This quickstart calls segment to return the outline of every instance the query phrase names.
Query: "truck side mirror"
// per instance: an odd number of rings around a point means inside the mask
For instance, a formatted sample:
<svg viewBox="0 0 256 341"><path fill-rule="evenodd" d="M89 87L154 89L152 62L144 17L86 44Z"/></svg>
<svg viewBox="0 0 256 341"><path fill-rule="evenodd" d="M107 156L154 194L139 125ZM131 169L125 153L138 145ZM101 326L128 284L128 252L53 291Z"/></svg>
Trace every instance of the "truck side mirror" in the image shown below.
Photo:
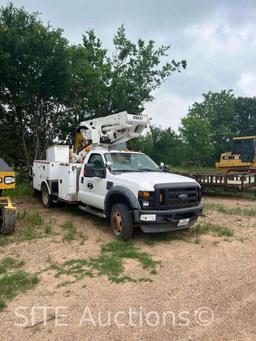
<svg viewBox="0 0 256 341"><path fill-rule="evenodd" d="M108 161L105 163L105 167L109 169L110 170L112 165L111 161Z"/></svg>
<svg viewBox="0 0 256 341"><path fill-rule="evenodd" d="M162 161L160 164L160 170L164 172L168 172L169 170L169 166L164 164Z"/></svg>

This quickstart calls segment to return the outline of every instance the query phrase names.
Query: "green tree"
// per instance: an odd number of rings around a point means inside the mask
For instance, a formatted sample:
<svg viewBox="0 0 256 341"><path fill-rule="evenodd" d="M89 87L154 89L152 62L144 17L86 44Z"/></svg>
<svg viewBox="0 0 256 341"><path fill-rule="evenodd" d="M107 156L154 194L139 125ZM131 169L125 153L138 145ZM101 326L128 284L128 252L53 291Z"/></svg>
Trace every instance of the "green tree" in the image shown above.
<svg viewBox="0 0 256 341"><path fill-rule="evenodd" d="M256 135L256 97L251 98L245 97L239 97L234 100L236 101L235 102L234 109L237 127L237 131L239 135Z"/></svg>
<svg viewBox="0 0 256 341"><path fill-rule="evenodd" d="M184 150L182 142L178 134L174 132L171 128L163 129L161 127L157 127L151 126L149 130L146 135L140 138L129 141L128 145L130 149L144 152L152 158L155 162L159 164L162 162L166 164L166 165L175 166L181 165L184 158Z"/></svg>
<svg viewBox="0 0 256 341"><path fill-rule="evenodd" d="M145 103L153 100L152 91L159 87L163 81L176 71L180 72L182 68L186 68L186 61L184 60L178 62L174 60L164 63L164 58L168 57L169 46L155 47L155 42L151 40L148 43L140 39L135 43L131 42L126 36L125 29L122 25L118 30L113 40L114 48L113 54L109 56L107 50L102 47L102 43L96 36L93 30L87 31L83 36L83 45L73 46L70 49L70 53L72 73L72 85L66 100L67 112L63 117L62 128L63 133L61 137L65 139L67 133L70 141L70 132L74 132L77 124L85 119L108 115L123 111L131 113L139 113L143 111Z"/></svg>
<svg viewBox="0 0 256 341"><path fill-rule="evenodd" d="M209 93L203 95L203 101L199 103L200 102L195 102L189 110L188 115L189 119L196 118L198 119L194 121L199 125L199 127L203 124L208 126L210 130L211 134L211 144L214 148L214 158L217 160L222 152L230 149L230 143L231 139L237 132L237 122L235 118L234 109L235 98L232 90L224 90L218 93L207 92ZM209 141L208 137L205 136L206 141ZM186 124L188 122L185 120Z"/></svg>
<svg viewBox="0 0 256 341"><path fill-rule="evenodd" d="M70 78L67 51L68 42L62 35L62 30L54 29L49 25L44 26L36 13L29 14L24 8L18 9L11 4L0 8L0 101L7 111L4 121L0 121L1 130L12 127L9 137L13 142L13 147L22 146L25 157L26 166L30 165L32 160L42 157L46 147L55 136L62 108L61 104L67 89L67 84Z"/></svg>
<svg viewBox="0 0 256 341"><path fill-rule="evenodd" d="M196 167L210 165L214 162L213 158L214 148L212 142L212 138L213 138L210 124L207 120L203 120L201 117L193 115L191 112L187 116L182 119L182 126L180 129L181 137L185 144L185 154L186 164L192 165Z"/></svg>
<svg viewBox="0 0 256 341"><path fill-rule="evenodd" d="M62 30L43 24L37 12L29 13L23 8L19 9L10 4L0 8L0 142L0 153L10 160L16 156L15 164L31 165L33 159L42 158L48 145L56 138L60 141L71 142L77 124L86 119L111 114L125 110L131 113L139 113L143 111L145 103L153 100L152 91L159 87L164 80L174 72L186 67L186 61L169 60L168 54L169 46L156 47L154 41L146 42L140 39L135 44L127 38L123 25L119 28L113 40L114 46L114 52L110 56L92 29L84 34L82 44L71 46L63 36ZM15 147L19 149L19 153L14 154Z"/></svg>

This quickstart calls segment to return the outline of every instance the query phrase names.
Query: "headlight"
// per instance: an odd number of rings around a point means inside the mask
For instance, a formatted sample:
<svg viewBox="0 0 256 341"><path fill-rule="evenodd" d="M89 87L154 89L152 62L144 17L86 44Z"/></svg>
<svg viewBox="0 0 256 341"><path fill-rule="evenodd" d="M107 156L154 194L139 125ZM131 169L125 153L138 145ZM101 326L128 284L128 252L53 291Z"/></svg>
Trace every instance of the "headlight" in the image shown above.
<svg viewBox="0 0 256 341"><path fill-rule="evenodd" d="M2 183L2 178L0 178L0 183Z"/></svg>
<svg viewBox="0 0 256 341"><path fill-rule="evenodd" d="M142 201L142 206L145 207L149 207L150 206L150 202L145 200Z"/></svg>
<svg viewBox="0 0 256 341"><path fill-rule="evenodd" d="M156 192L144 191L139 191L138 194L139 201L142 208L146 209L153 208L154 206L154 193Z"/></svg>
<svg viewBox="0 0 256 341"><path fill-rule="evenodd" d="M4 183L7 184L11 184L15 183L15 178L11 176L6 176L4 179Z"/></svg>

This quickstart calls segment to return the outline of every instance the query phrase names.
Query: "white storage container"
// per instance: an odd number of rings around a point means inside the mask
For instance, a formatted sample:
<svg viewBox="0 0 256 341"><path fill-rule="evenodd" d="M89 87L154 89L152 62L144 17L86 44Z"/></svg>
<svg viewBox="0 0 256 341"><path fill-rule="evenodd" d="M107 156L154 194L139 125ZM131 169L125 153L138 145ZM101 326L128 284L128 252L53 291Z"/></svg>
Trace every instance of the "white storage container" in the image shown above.
<svg viewBox="0 0 256 341"><path fill-rule="evenodd" d="M36 190L41 190L41 185L43 180L53 181L57 181L59 177L59 163L57 162L51 162L45 161L41 160L43 161L34 161L33 164L33 188L38 189Z"/></svg>
<svg viewBox="0 0 256 341"><path fill-rule="evenodd" d="M69 146L65 145L53 145L49 147L48 147L46 151L46 158L48 162L69 162Z"/></svg>
<svg viewBox="0 0 256 341"><path fill-rule="evenodd" d="M78 201L78 193L79 177L82 166L82 164L64 164L64 163L59 165L59 180L58 184L59 190L59 198L60 198L66 201L73 202Z"/></svg>

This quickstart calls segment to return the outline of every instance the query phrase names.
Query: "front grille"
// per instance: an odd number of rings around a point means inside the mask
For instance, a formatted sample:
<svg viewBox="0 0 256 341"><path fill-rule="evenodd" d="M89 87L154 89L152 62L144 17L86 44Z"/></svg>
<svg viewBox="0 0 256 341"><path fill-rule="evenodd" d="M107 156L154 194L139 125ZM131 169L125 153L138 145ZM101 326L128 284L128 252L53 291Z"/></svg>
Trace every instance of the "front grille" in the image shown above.
<svg viewBox="0 0 256 341"><path fill-rule="evenodd" d="M160 209L175 209L191 207L196 206L200 203L200 189L197 185L188 183L190 184L178 184L171 187L162 185L155 185L156 193L156 206ZM161 199L163 201L160 201L160 197Z"/></svg>
<svg viewBox="0 0 256 341"><path fill-rule="evenodd" d="M168 189L167 196L167 204L168 208L179 208L190 207L196 205L198 201L198 187L196 186L197 187L185 188L176 188Z"/></svg>

